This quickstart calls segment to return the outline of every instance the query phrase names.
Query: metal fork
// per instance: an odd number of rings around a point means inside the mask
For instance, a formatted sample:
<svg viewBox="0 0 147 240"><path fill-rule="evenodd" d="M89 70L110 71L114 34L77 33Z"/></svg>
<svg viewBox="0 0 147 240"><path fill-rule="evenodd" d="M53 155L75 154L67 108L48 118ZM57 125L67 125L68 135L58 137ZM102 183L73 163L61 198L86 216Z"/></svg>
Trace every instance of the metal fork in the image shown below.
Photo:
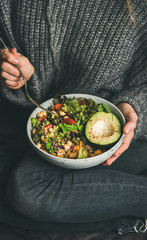
<svg viewBox="0 0 147 240"><path fill-rule="evenodd" d="M43 110L48 112L52 114L53 114L51 111L45 108L39 104L34 100L33 100L28 91L26 78L25 77L22 71L18 65L19 64L15 64L15 65L19 71L23 78L25 87L25 92L29 100L35 105ZM1 41L3 45L7 50L8 51L10 52L8 48L1 37L0 36L0 41Z"/></svg>

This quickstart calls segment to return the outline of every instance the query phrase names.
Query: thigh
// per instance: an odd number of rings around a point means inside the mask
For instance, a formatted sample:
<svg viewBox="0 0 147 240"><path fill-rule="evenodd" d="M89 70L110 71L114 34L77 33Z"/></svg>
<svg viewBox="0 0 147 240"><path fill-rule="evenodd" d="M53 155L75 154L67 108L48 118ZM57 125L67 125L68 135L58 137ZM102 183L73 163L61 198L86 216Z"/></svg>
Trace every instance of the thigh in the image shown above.
<svg viewBox="0 0 147 240"><path fill-rule="evenodd" d="M40 158L35 152L30 152L19 164L9 180L8 191L8 196L10 204L19 212L24 215L40 221L51 222L69 222L73 223L84 222L93 222L107 220L125 215L133 215L147 217L147 210L146 206L147 198L147 178L130 174L99 166L87 169L80 170L76 170L61 168L53 165Z"/></svg>

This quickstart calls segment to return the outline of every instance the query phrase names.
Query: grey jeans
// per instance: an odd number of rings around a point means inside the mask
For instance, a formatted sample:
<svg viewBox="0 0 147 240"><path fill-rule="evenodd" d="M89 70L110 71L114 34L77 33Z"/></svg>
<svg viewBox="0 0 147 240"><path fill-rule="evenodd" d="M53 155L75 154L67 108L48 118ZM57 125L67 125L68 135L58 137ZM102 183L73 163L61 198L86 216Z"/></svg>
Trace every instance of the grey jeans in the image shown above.
<svg viewBox="0 0 147 240"><path fill-rule="evenodd" d="M126 152L118 158L114 164L108 168L101 165L91 168L80 170L64 169L51 164L42 159L32 150L28 153L25 156L18 164L10 177L7 190L8 194L8 198L10 203L14 209L24 215L36 220L45 222L72 223L89 223L114 219L123 216L136 216L147 217L147 177L139 175L139 173L147 169L147 142L141 141L134 141Z"/></svg>

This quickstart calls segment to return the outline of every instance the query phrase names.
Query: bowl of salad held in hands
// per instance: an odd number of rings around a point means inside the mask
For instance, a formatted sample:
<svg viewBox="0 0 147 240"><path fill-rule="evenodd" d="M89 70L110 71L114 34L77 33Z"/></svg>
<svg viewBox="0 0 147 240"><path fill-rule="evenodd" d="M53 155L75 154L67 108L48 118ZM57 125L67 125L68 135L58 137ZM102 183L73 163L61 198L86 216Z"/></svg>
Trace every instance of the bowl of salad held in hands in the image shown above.
<svg viewBox="0 0 147 240"><path fill-rule="evenodd" d="M63 96L58 95L53 98L48 100L41 104L45 108L49 110L49 112L45 111L41 111L38 107L33 111L28 120L27 125L27 131L28 137L32 146L42 158L53 164L57 165L61 167L76 169L86 168L95 166L107 160L119 148L123 141L124 137L122 130L125 123L125 118L119 109L107 100L92 95L80 94L68 94Z"/></svg>

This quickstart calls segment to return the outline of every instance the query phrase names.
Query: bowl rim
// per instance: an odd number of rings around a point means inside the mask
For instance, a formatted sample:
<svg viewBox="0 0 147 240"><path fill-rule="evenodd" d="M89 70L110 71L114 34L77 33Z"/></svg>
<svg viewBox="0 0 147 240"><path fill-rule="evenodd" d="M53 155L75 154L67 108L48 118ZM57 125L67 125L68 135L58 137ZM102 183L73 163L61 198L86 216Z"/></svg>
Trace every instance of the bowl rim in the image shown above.
<svg viewBox="0 0 147 240"><path fill-rule="evenodd" d="M118 141L109 149L99 155L98 155L91 157L87 158L83 158L77 159L79 158L74 159L70 158L61 158L53 155L42 150L38 148L34 142L32 140L30 131L29 126L29 125L31 122L32 115L37 114L34 112L39 112L40 109L40 111L42 110L38 107L36 107L31 113L27 121L26 127L27 131L27 135L29 139L30 142L37 151L40 152L46 156L49 157L56 159L58 161L63 162L64 160L64 164L66 161L70 162L68 161L76 162L76 160L80 161L81 162L89 161L97 159L101 157L106 157L104 156L109 154L108 153L113 151L116 147L117 144L122 143L123 140L125 136L125 135L123 132L122 134ZM61 96L72 97L82 97L86 98L87 95L87 98L96 98L101 101L110 104L113 108L117 110L121 116L123 120L123 123L121 120L121 122L124 127L125 122L126 122L125 118L123 114L114 104L109 101L105 99L94 95L88 94L73 93L71 94L64 94ZM46 105L48 102L52 102L53 98L51 98L41 103L42 106Z"/></svg>

